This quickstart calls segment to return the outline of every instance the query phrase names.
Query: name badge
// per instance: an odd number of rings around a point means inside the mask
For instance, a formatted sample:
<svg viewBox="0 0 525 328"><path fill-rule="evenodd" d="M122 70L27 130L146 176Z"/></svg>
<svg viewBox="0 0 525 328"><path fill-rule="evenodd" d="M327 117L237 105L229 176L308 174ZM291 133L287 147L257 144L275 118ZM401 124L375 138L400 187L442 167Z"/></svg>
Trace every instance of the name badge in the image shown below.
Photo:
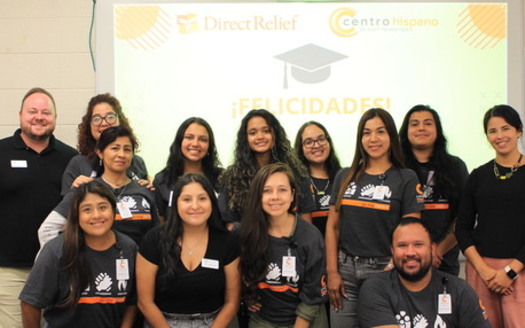
<svg viewBox="0 0 525 328"><path fill-rule="evenodd" d="M122 219L128 219L133 217L133 216L130 210L126 204L120 201L118 202L117 203L117 208L120 215Z"/></svg>
<svg viewBox="0 0 525 328"><path fill-rule="evenodd" d="M438 295L438 314L451 314L452 312L452 304L451 295L447 293L443 293Z"/></svg>
<svg viewBox="0 0 525 328"><path fill-rule="evenodd" d="M218 270L219 268L219 261L217 260L203 258L201 264L203 268L206 268Z"/></svg>
<svg viewBox="0 0 525 328"><path fill-rule="evenodd" d="M129 280L130 278L129 270L128 261L127 259L117 259L116 262L116 276L117 280Z"/></svg>
<svg viewBox="0 0 525 328"><path fill-rule="evenodd" d="M384 199L384 198L386 191L386 187L382 185L380 186L375 186L374 194L373 195L373 199Z"/></svg>
<svg viewBox="0 0 525 328"><path fill-rule="evenodd" d="M25 160L11 160L11 168L27 168L28 166L27 161Z"/></svg>
<svg viewBox="0 0 525 328"><path fill-rule="evenodd" d="M285 277L295 277L296 275L296 258L293 256L283 256L282 263L282 276Z"/></svg>

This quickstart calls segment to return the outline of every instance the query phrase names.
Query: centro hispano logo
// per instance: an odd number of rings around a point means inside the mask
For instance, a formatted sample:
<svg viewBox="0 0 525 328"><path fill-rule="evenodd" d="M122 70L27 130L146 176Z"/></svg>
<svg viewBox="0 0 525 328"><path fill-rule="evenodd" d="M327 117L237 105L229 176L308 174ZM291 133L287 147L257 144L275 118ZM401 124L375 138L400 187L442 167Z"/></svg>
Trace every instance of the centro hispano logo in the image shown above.
<svg viewBox="0 0 525 328"><path fill-rule="evenodd" d="M177 23L179 28L179 32L182 34L188 34L193 32L197 32L199 29L199 27L197 19L198 16L195 14L189 13L191 14L182 15L178 15L177 18Z"/></svg>
<svg viewBox="0 0 525 328"><path fill-rule="evenodd" d="M362 32L411 32L414 28L425 27L435 27L439 25L439 20L436 18L431 18L396 16L379 16L361 14L355 8L344 7L334 10L331 14L328 22L331 30L336 36L348 38L352 37Z"/></svg>

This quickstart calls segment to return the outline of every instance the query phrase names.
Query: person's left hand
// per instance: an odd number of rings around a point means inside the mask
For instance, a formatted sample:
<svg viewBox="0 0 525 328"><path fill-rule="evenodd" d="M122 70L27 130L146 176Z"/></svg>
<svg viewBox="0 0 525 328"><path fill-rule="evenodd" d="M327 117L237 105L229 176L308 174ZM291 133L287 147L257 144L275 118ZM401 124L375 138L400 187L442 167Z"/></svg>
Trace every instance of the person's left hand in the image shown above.
<svg viewBox="0 0 525 328"><path fill-rule="evenodd" d="M488 285L489 289L496 293L505 295L509 295L513 292L513 288L512 286L513 280L509 277L508 276L504 270L505 269L500 269L498 270L497 270L493 278L489 280Z"/></svg>

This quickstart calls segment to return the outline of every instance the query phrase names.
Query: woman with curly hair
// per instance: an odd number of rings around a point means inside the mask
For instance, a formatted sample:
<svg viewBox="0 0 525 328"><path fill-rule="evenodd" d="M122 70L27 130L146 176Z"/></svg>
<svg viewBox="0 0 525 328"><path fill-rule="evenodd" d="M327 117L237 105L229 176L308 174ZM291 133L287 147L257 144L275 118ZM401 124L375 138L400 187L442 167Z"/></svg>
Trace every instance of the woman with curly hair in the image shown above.
<svg viewBox="0 0 525 328"><path fill-rule="evenodd" d="M265 166L258 171L253 180L246 198L243 222L241 226L241 269L246 287L245 299L250 313L249 328L272 327L276 328L327 327L327 320L324 304L326 300L326 282L323 238L318 230L312 225L299 218L294 211L297 187L294 176L286 164L274 163Z"/></svg>
<svg viewBox="0 0 525 328"><path fill-rule="evenodd" d="M165 168L155 176L153 183L155 188L156 202L159 208L159 214L163 217L168 216L167 212L170 207L169 200L174 185L180 176L186 173L201 173L205 175L212 184L215 190L218 191L218 178L222 170L218 156L213 132L208 122L201 118L197 117L190 117L183 122L179 127L174 140L170 147L170 153Z"/></svg>
<svg viewBox="0 0 525 328"><path fill-rule="evenodd" d="M255 175L264 165L279 162L288 164L299 183L298 195L299 199L297 212L301 213L302 218L311 221L311 212L316 209L312 199L306 192L309 187L307 170L293 153L290 143L282 126L275 116L265 109L253 109L246 114L238 131L234 155L234 163L226 169L221 178L222 189L219 198L219 205L223 219L229 228L233 228L235 223L240 223L245 200L251 181Z"/></svg>
<svg viewBox="0 0 525 328"><path fill-rule="evenodd" d="M77 147L80 154L72 158L65 170L62 179L62 195L66 194L73 188L75 188L84 183L92 181L96 177L101 165L100 161L96 155L96 144L102 132L106 129L113 126L123 126L133 133L128 121L117 98L108 93L93 96L89 102L86 112L78 126L78 143ZM148 174L144 160L139 155L134 155L131 165L127 173L128 176L134 180L138 180L140 185L149 185Z"/></svg>
<svg viewBox="0 0 525 328"><path fill-rule="evenodd" d="M327 130L321 123L314 121L310 121L303 124L298 131L296 136L294 149L297 156L302 163L308 168L310 181L310 192L311 196L315 201L316 209L312 214L312 222L321 232L324 237L328 214L329 202L334 179L337 173L341 168L339 161L334 148L333 142Z"/></svg>

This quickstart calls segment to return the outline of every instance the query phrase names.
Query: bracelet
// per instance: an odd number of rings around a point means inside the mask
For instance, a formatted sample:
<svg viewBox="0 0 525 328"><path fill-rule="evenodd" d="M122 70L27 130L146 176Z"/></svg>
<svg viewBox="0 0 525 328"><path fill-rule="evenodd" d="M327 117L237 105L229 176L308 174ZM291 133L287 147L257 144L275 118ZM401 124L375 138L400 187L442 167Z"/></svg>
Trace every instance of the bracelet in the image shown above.
<svg viewBox="0 0 525 328"><path fill-rule="evenodd" d="M388 263L387 266L387 268L392 269L396 268L395 267L392 263Z"/></svg>

